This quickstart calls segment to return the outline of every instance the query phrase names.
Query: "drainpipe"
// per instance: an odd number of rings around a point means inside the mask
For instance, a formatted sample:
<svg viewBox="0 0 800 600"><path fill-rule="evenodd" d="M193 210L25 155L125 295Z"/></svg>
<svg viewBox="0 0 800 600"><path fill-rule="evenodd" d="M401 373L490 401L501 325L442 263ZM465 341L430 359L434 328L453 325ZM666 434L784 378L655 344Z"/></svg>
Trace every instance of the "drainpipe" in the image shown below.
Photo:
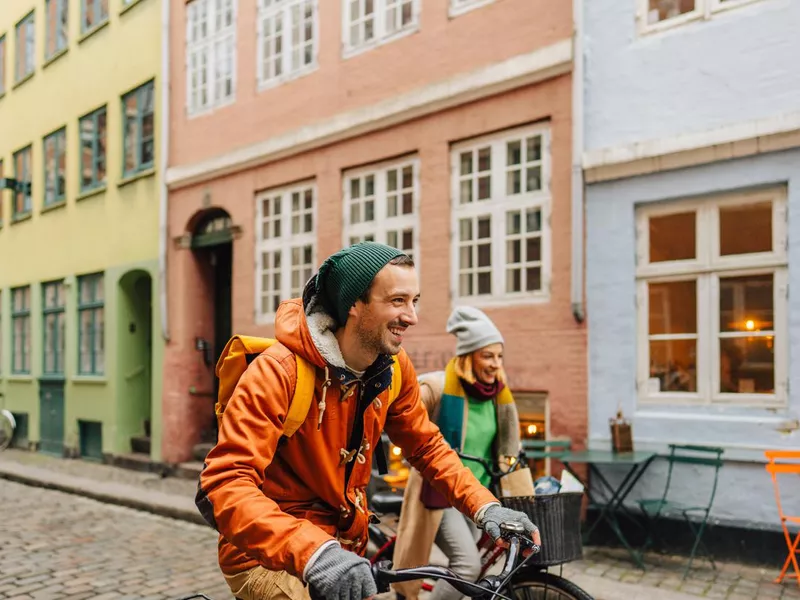
<svg viewBox="0 0 800 600"><path fill-rule="evenodd" d="M168 190L166 180L166 176L169 159L170 107L169 95L170 85L170 0L162 0L161 4L162 12L161 27L161 100L160 105L161 119L160 142L160 178L159 225L159 298L162 336L165 341L169 342L167 287L167 275L168 213Z"/></svg>
<svg viewBox="0 0 800 600"><path fill-rule="evenodd" d="M571 305L573 317L579 324L585 320L584 296L584 186L582 162L584 135L583 95L584 91L584 57L582 39L583 33L583 0L573 0L573 60L572 83L572 158L571 181L571 239L572 243L571 254Z"/></svg>

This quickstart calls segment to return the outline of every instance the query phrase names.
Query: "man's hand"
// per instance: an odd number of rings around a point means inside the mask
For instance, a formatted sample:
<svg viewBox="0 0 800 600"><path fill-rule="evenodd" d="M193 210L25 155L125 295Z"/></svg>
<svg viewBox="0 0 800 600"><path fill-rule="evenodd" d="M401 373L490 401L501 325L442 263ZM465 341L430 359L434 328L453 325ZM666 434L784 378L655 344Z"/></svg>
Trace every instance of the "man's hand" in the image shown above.
<svg viewBox="0 0 800 600"><path fill-rule="evenodd" d="M501 535L500 523L508 522L515 523L522 526L524 530L531 538L536 545L541 545L541 540L539 530L525 513L506 508L499 505L492 505L485 510L478 524L483 529L492 537L493 541L497 541Z"/></svg>
<svg viewBox="0 0 800 600"><path fill-rule="evenodd" d="M323 598L327 600L364 600L377 594L377 589L368 560L342 548L338 545L332 545L322 551L306 573L306 579L309 586L312 598Z"/></svg>

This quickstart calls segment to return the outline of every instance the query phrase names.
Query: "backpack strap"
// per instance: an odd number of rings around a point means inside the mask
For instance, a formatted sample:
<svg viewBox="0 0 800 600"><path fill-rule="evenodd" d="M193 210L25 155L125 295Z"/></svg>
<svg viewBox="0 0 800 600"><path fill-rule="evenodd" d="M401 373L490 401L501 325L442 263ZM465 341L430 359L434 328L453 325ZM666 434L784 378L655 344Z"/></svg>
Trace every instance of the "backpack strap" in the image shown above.
<svg viewBox="0 0 800 600"><path fill-rule="evenodd" d="M295 353L296 366L297 370L295 388L284 425L284 430L283 435L287 437L292 437L305 420L313 398L316 374L314 365Z"/></svg>
<svg viewBox="0 0 800 600"><path fill-rule="evenodd" d="M398 355L393 355L393 365L392 380L390 385L388 401L389 406L396 400L399 395L402 382L402 374L400 365ZM375 449L374 454L377 463L378 471L381 476L388 474L388 461L382 443L378 443Z"/></svg>

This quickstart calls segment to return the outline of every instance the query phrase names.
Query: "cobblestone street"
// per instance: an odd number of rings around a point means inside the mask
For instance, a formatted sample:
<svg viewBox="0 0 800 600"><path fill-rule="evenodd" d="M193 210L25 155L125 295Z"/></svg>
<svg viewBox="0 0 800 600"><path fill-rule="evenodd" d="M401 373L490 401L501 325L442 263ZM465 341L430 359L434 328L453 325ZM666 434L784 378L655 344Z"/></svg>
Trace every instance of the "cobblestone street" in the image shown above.
<svg viewBox="0 0 800 600"><path fill-rule="evenodd" d="M78 460L62 460L35 453L7 450L0 455L0 499L3 509L0 531L0 600L129 599L177 599L200 591L215 600L232 599L216 563L216 534L209 527L185 521L199 516L193 503L196 481L137 472ZM599 600L691 600L697 598L718 598L730 600L800 600L800 589L794 581L773 584L780 565L765 567L719 562L716 572L701 560L684 581L681 577L686 558L647 554L647 571L637 570L623 550L587 547L582 560L565 565L563 574ZM181 515L179 520L116 505L132 498L155 513ZM81 494L103 496L110 504L84 498ZM44 489L35 485L55 486L73 493ZM434 563L443 558L437 550L431 558ZM34 485L15 483L14 478Z"/></svg>
<svg viewBox="0 0 800 600"><path fill-rule="evenodd" d="M7 481L0 481L0 503L3 507L0 552L0 599L78 600L82 598L107 599L174 599L200 591L217 600L231 598L216 562L216 534L209 528L102 503L61 492L30 487Z"/></svg>

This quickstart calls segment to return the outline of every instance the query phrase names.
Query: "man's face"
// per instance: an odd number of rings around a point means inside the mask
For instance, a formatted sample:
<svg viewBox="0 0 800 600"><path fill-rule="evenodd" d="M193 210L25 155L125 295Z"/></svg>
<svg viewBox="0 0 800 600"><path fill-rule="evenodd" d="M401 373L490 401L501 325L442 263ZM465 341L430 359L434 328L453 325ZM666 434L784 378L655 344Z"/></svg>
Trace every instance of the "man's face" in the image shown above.
<svg viewBox="0 0 800 600"><path fill-rule="evenodd" d="M396 355L400 350L406 328L417 324L416 306L420 295L416 269L412 267L387 264L374 278L368 303L357 301L350 311L350 318L355 319L355 333L365 350L379 354Z"/></svg>

